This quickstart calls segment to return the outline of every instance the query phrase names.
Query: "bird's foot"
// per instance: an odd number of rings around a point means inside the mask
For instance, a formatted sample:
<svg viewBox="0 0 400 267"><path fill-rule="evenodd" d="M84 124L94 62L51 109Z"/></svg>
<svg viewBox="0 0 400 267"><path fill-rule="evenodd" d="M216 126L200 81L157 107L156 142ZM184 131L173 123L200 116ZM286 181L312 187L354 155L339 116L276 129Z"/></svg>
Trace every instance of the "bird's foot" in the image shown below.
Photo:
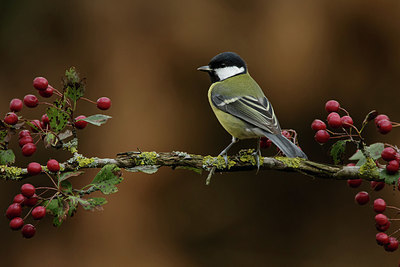
<svg viewBox="0 0 400 267"><path fill-rule="evenodd" d="M257 151L251 154L255 157L255 158L257 166L257 174L259 170L261 165L261 161L260 163L261 156L259 151Z"/></svg>

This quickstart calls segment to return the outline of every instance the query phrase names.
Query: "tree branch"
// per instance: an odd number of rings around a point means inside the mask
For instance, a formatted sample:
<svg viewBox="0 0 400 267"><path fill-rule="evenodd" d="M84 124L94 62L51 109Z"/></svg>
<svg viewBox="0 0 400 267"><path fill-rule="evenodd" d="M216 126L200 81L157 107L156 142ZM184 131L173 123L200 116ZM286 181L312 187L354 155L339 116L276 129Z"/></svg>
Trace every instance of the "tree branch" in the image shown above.
<svg viewBox="0 0 400 267"><path fill-rule="evenodd" d="M228 168L222 156L215 157L190 154L183 152L126 152L117 154L116 158L112 159L104 158L87 158L77 153L68 161L61 164L61 172L78 171L76 170L91 168L101 168L108 164L115 164L119 167L129 171L135 172L139 171L149 173L153 173L157 171L159 167L170 167L173 169L186 169L198 172L208 171L215 166L217 172L227 172L248 171L257 169L256 160L252 154L252 150L243 150L238 153L240 154L229 157ZM274 157L263 157L260 170L273 170L285 172L297 172L306 175L318 178L345 180L350 179L379 180L379 169L368 170L360 171L360 167L354 166L344 166L324 164L298 158ZM29 177L26 168L10 167L2 165L0 168L0 178L11 180L18 180ZM48 169L43 165L44 171Z"/></svg>

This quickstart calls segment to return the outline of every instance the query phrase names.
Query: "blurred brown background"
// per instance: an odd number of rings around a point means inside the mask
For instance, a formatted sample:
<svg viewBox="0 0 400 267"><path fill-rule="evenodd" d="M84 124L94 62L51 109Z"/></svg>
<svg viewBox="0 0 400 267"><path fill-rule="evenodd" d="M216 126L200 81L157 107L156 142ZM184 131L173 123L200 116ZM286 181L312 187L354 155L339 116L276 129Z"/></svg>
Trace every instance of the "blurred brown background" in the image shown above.
<svg viewBox="0 0 400 267"><path fill-rule="evenodd" d="M113 102L111 110L105 113L114 118L101 128L90 126L79 133L81 138L80 152L88 156L112 157L119 152L140 149L144 151L181 151L216 155L229 143L230 137L220 126L213 114L206 98L209 81L205 73L196 72L196 67L207 64L210 58L222 51L236 51L248 62L250 72L262 87L273 104L283 127L297 129L303 149L312 160L328 162L327 148L314 142L310 124L314 118L325 118L324 104L327 99L336 99L350 111L355 121L359 124L369 110L376 109L399 120L400 40L400 2L396 1L261 1L204 0L170 1L16 1L3 0L0 4L0 113L6 114L10 99L34 92L31 79L39 75L47 77L52 85L59 87L62 75L67 67L74 66L87 78L87 97L95 100L101 96L109 96ZM8 229L8 219L0 219L1 243L1 261L4 266L230 266L392 266L398 263L399 253L387 253L375 244L374 214L371 208L358 206L352 201L357 190L349 189L343 181L313 179L303 175L272 172L255 172L214 175L211 186L204 186L205 174L201 176L191 172L163 169L153 175L126 173L118 193L107 197L109 201L103 212L85 212L81 210L58 229L52 227L49 218L41 222L36 236L29 241ZM22 183L1 181L0 210L5 210ZM367 130L368 140L399 143L398 132L381 137L371 125ZM31 160L44 163L51 155L42 148L32 159L22 159L20 151L15 150L21 166ZM373 196L384 196L390 204L398 205L399 194L388 187ZM90 115L99 112L94 106L84 102L79 108L80 113ZM23 114L33 119L44 113L44 107L28 111L25 107ZM95 173L89 171L86 176L73 179L75 185L88 183ZM46 177L35 177L31 182L35 184L47 184ZM53 157L64 160L68 155L51 151ZM241 142L235 149L252 146L255 142ZM362 189L370 191L369 184L364 184ZM273 155L275 150L271 149L264 154Z"/></svg>

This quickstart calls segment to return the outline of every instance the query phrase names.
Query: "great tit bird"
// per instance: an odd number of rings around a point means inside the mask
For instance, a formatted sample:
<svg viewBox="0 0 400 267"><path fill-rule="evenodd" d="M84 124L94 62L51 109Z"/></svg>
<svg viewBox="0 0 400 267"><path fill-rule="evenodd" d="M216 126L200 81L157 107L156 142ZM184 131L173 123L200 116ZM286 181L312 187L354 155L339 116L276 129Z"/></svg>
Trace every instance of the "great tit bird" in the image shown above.
<svg viewBox="0 0 400 267"><path fill-rule="evenodd" d="M249 74L247 68L245 61L238 55L232 52L224 52L213 57L208 65L200 67L196 70L204 71L208 73L212 83L208 91L208 96L209 102L217 118L226 131L232 135L232 141L220 154L227 160L227 153L233 144L242 139L260 138L264 136L268 138L288 157L298 157L307 159L306 154L302 151L292 142L282 135L280 126L275 114L272 106L257 83ZM259 168L260 145L258 141L257 158L257 163Z"/></svg>

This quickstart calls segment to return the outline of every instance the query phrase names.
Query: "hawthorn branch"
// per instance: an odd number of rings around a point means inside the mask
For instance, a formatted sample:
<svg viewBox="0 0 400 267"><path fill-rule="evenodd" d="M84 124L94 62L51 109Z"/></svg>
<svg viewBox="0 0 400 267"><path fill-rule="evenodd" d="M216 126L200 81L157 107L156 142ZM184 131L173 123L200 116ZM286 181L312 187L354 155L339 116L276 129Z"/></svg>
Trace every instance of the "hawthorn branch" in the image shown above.
<svg viewBox="0 0 400 267"><path fill-rule="evenodd" d="M241 151L238 155L230 156L227 168L224 160L222 156L215 157L190 154L183 152L141 152L131 151L117 154L115 158L87 158L77 153L68 161L61 164L61 172L68 172L91 168L101 168L108 164L114 164L123 169L130 171L140 171L148 173L154 173L161 167L169 167L173 169L184 169L193 170L200 173L203 171L210 171L211 168L215 167L217 172L233 172L257 170L256 162L254 156L249 151L245 152ZM331 165L298 158L274 157L263 157L260 170L264 171L269 170L273 170L283 172L296 172L317 178L342 180L353 179L359 179L379 181L379 171L382 169L376 169L369 172L360 172L360 167L354 166ZM27 168L8 167L4 165L0 167L0 178L11 180L18 180L26 178L30 176L27 172Z"/></svg>

